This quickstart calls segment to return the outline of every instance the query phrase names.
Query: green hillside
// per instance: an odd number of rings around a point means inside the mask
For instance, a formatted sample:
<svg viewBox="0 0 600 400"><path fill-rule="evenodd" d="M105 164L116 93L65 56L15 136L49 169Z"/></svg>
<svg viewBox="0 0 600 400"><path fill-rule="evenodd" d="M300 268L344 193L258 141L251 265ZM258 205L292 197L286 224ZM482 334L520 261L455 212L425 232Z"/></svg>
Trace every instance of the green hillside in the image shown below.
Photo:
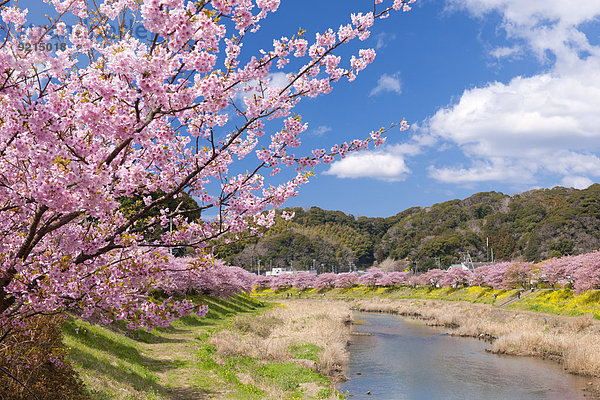
<svg viewBox="0 0 600 400"><path fill-rule="evenodd" d="M522 259L535 262L549 257L587 252L600 247L600 183L583 190L561 188L533 190L511 196L496 192L481 192L463 200L453 200L426 207L414 207L387 218L354 217L339 211L329 211L314 207L307 210L292 208L296 215L289 223L279 219L276 225L263 236L220 248L220 255L229 261L249 269L256 269L259 259L262 266L293 266L300 269L309 268L314 264L322 271L346 271L353 264L362 269L387 258L408 261L412 266L416 260L419 269L424 270L435 266L438 261L443 267L461 260L460 252L468 251L474 261L484 261L493 254L496 260ZM486 237L489 245L486 249Z"/></svg>

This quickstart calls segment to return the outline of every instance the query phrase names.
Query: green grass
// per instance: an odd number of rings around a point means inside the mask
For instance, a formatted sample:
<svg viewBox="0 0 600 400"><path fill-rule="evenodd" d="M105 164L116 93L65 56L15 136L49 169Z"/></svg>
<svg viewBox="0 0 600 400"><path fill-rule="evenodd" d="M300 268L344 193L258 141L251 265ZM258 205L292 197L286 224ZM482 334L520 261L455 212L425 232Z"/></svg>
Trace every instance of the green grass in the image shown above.
<svg viewBox="0 0 600 400"><path fill-rule="evenodd" d="M291 393L292 396L301 396L300 383L316 382L325 385L331 384L328 379L308 368L295 363L268 363L258 368L255 372L259 379L274 382L283 390Z"/></svg>
<svg viewBox="0 0 600 400"><path fill-rule="evenodd" d="M239 313L256 313L270 307L248 296L241 296L226 301L197 295L193 302L209 304L209 312L206 317L189 316L176 321L168 328L156 329L150 332L128 330L121 322L106 327L92 324L72 318L64 324L64 344L69 348L70 358L87 387L92 399L178 399L193 398L214 393L230 392L233 398L260 398L258 397L235 397L238 388L233 380L214 378L222 376L217 363L208 363L200 357L195 357L195 351L204 347L215 330L222 329L233 316Z"/></svg>
<svg viewBox="0 0 600 400"><path fill-rule="evenodd" d="M309 344L304 344L290 347L291 352L296 359L302 359L311 360L317 362L319 359L319 353L323 350L317 346L313 344L307 343Z"/></svg>
<svg viewBox="0 0 600 400"><path fill-rule="evenodd" d="M64 324L64 343L69 349L71 359L93 400L124 399L178 400L201 398L212 398L246 400L259 400L273 397L259 386L276 387L284 393L287 399L312 399L327 398L333 394L330 380L304 366L293 363L265 363L253 358L238 356L217 359L215 346L209 342L213 334L224 329L235 329L242 332L250 327L260 336L266 337L273 328L282 322L276 318L261 316L261 324L251 324L250 320L274 306L245 295L226 300L197 296L192 300L197 304L207 304L209 308L208 314L202 318L192 315L175 321L170 327L155 329L150 332L128 330L123 322L104 326L95 325L76 319L71 319ZM295 358L317 361L321 349L310 343L290 349ZM322 386L317 394L308 395L302 385L309 382ZM247 377L253 378L249 384Z"/></svg>
<svg viewBox="0 0 600 400"><path fill-rule="evenodd" d="M286 298L289 296L297 298L299 292L301 297L319 297L324 292L326 298L377 298L434 299L452 301L468 301L476 303L484 303L491 304L500 302L516 294L516 290L512 291L502 290L495 290L490 288L478 287L454 288L442 288L420 287L413 288L401 287L384 288L370 287L360 285L349 288L334 288L324 291L318 291L311 289L300 291L295 288L282 289L278 291L267 290L254 292L253 297L261 299L275 299Z"/></svg>
<svg viewBox="0 0 600 400"><path fill-rule="evenodd" d="M450 301L464 301L476 303L492 304L498 306L514 298L521 289L501 290L482 287L444 288L419 287L415 288L400 287L394 288L372 288L359 285L355 287L341 289L335 288L324 291L308 290L300 291L294 288L282 289L278 291L266 290L253 293L256 298L267 299L287 298L288 296L297 297L299 292L301 297L319 297L321 293L325 293L326 298L340 298L344 299L367 298L414 299L426 299ZM568 289L559 289L555 290L543 289L506 306L511 309L528 310L560 315L576 316L586 314L592 314L596 319L600 319L600 291L596 290L590 291L577 295Z"/></svg>
<svg viewBox="0 0 600 400"><path fill-rule="evenodd" d="M586 292L579 295L574 294L570 289L560 289L556 290L543 290L525 298L515 304L512 308L524 309L553 314L575 316L587 314L593 315L595 319L600 319L600 292L595 290Z"/></svg>

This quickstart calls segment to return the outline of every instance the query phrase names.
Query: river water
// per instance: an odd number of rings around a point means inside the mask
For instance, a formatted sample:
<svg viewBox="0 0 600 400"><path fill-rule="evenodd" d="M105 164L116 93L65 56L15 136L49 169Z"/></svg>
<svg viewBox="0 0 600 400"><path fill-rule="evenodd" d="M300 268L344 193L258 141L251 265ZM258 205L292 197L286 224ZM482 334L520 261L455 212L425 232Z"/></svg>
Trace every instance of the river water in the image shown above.
<svg viewBox="0 0 600 400"><path fill-rule="evenodd" d="M575 400L584 399L583 389L590 380L565 373L557 363L528 357L517 357L494 355L485 351L487 344L476 339L453 337L443 333L438 329L425 326L421 321L414 321L387 314L359 313L355 317L366 323L357 326L357 331L370 334L353 336L350 348L350 361L345 375L350 379L339 386L341 391L349 394L349 399L403 400L481 400L485 399L502 400Z"/></svg>

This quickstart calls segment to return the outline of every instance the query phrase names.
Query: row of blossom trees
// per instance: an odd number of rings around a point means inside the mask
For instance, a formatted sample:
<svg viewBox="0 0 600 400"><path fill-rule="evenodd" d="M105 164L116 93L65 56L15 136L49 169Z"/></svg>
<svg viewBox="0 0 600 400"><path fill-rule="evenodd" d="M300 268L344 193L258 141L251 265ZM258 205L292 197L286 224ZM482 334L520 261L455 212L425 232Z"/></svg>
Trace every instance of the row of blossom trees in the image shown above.
<svg viewBox="0 0 600 400"><path fill-rule="evenodd" d="M183 258L172 258L168 272L168 278L159 285L160 289L168 295L181 296L188 294L200 293L216 297L226 298L234 296L241 293L250 293L254 288L257 276L239 267L227 265L222 260L207 261L197 257L187 257Z"/></svg>
<svg viewBox="0 0 600 400"><path fill-rule="evenodd" d="M295 287L299 289L314 288L318 289L331 288L347 288L358 285L362 285L374 287L415 286L449 287L470 286L484 286L496 289L529 288L533 285L545 284L555 288L556 286L573 288L577 293L600 287L600 251L595 251L587 254L550 259L537 264L525 262L505 262L487 265L476 268L473 272L461 267L454 267L448 270L434 269L418 275L411 275L406 272L394 272L386 273L375 267L371 268L367 273L359 274L355 272L338 274L329 273L318 275L307 273L287 274L271 277L259 277L255 282L258 288L267 288L278 289L286 287Z"/></svg>

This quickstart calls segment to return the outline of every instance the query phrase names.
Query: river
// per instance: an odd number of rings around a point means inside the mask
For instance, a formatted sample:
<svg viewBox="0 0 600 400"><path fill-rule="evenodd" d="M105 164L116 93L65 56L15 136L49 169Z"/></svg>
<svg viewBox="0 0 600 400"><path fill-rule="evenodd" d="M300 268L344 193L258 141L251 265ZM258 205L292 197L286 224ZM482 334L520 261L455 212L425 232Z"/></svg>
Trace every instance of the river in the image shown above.
<svg viewBox="0 0 600 400"><path fill-rule="evenodd" d="M443 333L438 329L425 326L421 321L414 321L387 314L367 313L356 313L355 318L364 321L366 325L358 325L356 330L370 335L354 335L350 347L350 359L346 374L349 379L338 387L341 391L349 394L349 399L406 400L480 400L484 399L505 400L574 400L585 399L583 390L590 379L568 374L555 362L527 357L518 357L494 355L485 351L487 344L476 339L455 337Z"/></svg>

